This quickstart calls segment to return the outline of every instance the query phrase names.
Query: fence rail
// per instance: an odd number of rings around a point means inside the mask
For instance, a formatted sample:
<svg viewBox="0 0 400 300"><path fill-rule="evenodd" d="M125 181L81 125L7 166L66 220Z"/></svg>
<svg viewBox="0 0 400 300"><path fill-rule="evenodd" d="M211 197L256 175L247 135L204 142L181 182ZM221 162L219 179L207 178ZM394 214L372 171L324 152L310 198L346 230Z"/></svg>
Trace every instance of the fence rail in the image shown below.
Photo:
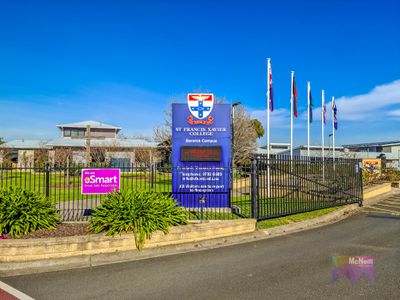
<svg viewBox="0 0 400 300"><path fill-rule="evenodd" d="M212 219L255 218L259 220L271 218L328 207L360 202L362 198L362 179L361 172L357 173L359 160L339 159L333 164L332 160L322 160L317 158L295 157L292 161L286 156L273 156L268 160L266 156L259 155L252 158L250 164L234 167L218 167L218 172L223 172L222 176L228 176L231 180L230 186L219 192L186 193L193 204L186 208L190 219ZM144 191L152 191L169 194L178 200L179 189L172 190L173 177L180 171L168 165L155 164L123 165L98 164L94 165L75 164L55 165L45 164L43 165L30 165L17 167L8 165L0 165L0 188L15 186L34 191L47 196L56 206L65 221L81 221L90 219L90 210L101 204L107 195L82 195L81 190L81 170L88 168L119 168L121 172L121 188ZM206 200L214 198L212 207Z"/></svg>

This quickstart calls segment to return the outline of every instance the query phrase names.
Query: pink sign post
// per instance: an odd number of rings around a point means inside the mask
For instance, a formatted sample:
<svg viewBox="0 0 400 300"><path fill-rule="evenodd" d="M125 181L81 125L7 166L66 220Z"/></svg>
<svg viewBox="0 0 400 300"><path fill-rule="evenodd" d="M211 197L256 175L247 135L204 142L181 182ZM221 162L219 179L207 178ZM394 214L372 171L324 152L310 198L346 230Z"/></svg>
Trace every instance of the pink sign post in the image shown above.
<svg viewBox="0 0 400 300"><path fill-rule="evenodd" d="M81 194L106 194L111 192L120 190L120 169L82 169L81 178L82 182L81 183Z"/></svg>

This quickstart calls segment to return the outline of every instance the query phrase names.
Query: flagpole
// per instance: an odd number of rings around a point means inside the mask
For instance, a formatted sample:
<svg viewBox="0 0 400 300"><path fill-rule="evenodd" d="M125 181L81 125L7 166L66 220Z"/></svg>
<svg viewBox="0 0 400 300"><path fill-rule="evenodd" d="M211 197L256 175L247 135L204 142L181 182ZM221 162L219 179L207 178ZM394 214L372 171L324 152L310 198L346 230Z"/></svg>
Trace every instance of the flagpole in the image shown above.
<svg viewBox="0 0 400 300"><path fill-rule="evenodd" d="M308 158L310 158L310 81L308 81L307 84L307 114L308 118L307 129L307 150Z"/></svg>
<svg viewBox="0 0 400 300"><path fill-rule="evenodd" d="M267 193L269 199L270 197L270 107L270 72L271 74L270 58L267 58L267 161Z"/></svg>
<svg viewBox="0 0 400 300"><path fill-rule="evenodd" d="M322 90L322 97L321 118L322 133L321 137L322 145L322 160L323 176L323 180L325 180L325 176L324 159L324 154L325 156L324 149L324 115L325 97L325 92L326 91Z"/></svg>
<svg viewBox="0 0 400 300"><path fill-rule="evenodd" d="M333 153L333 168L335 172L335 113L334 115L335 99L333 95L332 97L332 135Z"/></svg>
<svg viewBox="0 0 400 300"><path fill-rule="evenodd" d="M291 71L291 95L290 102L291 106L290 121L290 154L291 164L292 166L293 156L293 104L294 98L293 100L294 95L293 95L294 77L294 71Z"/></svg>

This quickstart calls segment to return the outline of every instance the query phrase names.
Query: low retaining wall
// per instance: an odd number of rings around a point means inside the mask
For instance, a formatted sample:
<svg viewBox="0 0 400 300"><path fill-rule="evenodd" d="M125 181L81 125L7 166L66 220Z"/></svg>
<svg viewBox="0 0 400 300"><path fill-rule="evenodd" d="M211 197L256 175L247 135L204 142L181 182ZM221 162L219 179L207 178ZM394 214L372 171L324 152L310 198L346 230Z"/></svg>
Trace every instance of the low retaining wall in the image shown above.
<svg viewBox="0 0 400 300"><path fill-rule="evenodd" d="M392 188L391 183L385 183L365 188L363 192L363 200L366 200L374 197L379 196L383 194L388 193L392 191Z"/></svg>
<svg viewBox="0 0 400 300"><path fill-rule="evenodd" d="M161 232L155 232L150 240L147 240L142 251L136 250L133 234L126 234L110 237L101 234L58 238L28 239L24 240L12 239L0 240L0 276L9 276L29 273L50 271L97 265L108 263L148 257L158 251L162 256L162 248L169 247L177 247L182 244L254 232L256 228L256 219L240 219L224 221L213 221L191 224L185 226L171 227L169 234L165 235Z"/></svg>

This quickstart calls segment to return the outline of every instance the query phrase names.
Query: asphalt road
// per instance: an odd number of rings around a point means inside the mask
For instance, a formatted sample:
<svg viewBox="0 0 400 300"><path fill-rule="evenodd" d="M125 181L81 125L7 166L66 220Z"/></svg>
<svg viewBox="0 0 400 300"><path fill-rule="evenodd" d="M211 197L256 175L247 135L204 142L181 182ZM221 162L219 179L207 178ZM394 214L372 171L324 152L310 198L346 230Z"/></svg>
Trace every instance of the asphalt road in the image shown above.
<svg viewBox="0 0 400 300"><path fill-rule="evenodd" d="M400 299L400 216L392 213L400 211L398 198L387 204L368 208L356 215L334 224L294 234L232 246L215 249L92 268L14 277L3 279L4 282L36 299L232 299ZM364 275L354 285L343 276L335 283L331 282L333 266L331 260L333 255L344 255L355 256L359 255L376 256L376 281L372 284Z"/></svg>

